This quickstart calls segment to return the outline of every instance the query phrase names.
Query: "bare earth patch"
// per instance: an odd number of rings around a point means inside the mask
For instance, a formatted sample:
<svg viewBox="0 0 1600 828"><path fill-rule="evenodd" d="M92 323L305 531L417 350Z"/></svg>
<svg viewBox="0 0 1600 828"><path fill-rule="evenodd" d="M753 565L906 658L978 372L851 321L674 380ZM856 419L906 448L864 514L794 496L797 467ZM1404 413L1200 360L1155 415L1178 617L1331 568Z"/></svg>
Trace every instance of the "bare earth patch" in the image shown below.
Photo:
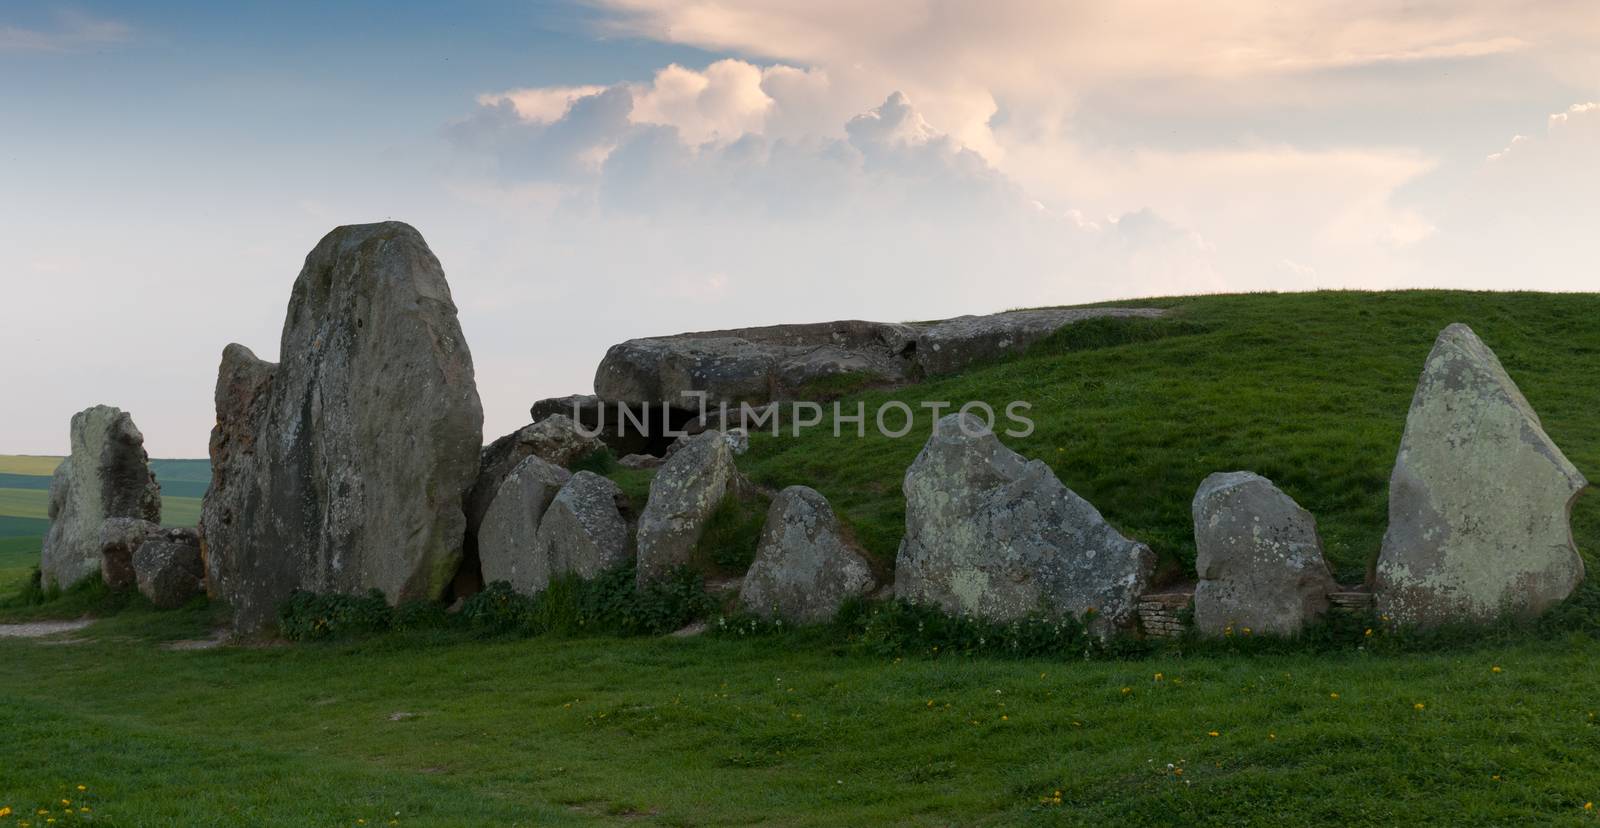
<svg viewBox="0 0 1600 828"><path fill-rule="evenodd" d="M13 624L0 624L0 638L37 638L81 630L93 623L93 619L79 619L70 621L43 621Z"/></svg>

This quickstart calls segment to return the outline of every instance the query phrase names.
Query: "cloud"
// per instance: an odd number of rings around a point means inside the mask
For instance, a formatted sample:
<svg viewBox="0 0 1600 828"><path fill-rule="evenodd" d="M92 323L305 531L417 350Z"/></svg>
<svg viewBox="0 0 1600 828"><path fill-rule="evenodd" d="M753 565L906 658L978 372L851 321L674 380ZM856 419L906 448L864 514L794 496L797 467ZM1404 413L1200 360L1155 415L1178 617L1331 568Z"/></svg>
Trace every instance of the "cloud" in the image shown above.
<svg viewBox="0 0 1600 828"><path fill-rule="evenodd" d="M133 28L121 22L95 17L76 11L62 10L54 14L56 26L49 30L0 24L0 53L13 52L58 53L81 51L99 46L128 42L133 36Z"/></svg>

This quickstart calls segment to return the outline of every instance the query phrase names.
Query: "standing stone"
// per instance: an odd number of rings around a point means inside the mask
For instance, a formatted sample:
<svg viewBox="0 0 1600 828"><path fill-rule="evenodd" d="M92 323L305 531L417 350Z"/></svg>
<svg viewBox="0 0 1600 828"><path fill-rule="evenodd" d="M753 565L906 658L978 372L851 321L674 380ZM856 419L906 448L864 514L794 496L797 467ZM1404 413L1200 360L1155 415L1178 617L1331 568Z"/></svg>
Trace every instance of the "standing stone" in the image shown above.
<svg viewBox="0 0 1600 828"><path fill-rule="evenodd" d="M661 579L675 567L688 563L710 516L735 482L737 472L729 444L720 431L710 430L678 442L679 447L657 473L651 484L648 501L640 517L637 533L638 583L642 585Z"/></svg>
<svg viewBox="0 0 1600 828"><path fill-rule="evenodd" d="M508 581L516 591L529 595L541 592L548 586L550 575L548 561L537 552L537 534L542 519L558 492L572 477L568 471L531 455L524 459L505 479L488 509L478 532L478 549L484 582Z"/></svg>
<svg viewBox="0 0 1600 828"><path fill-rule="evenodd" d="M1134 624L1140 595L1146 591L1156 559L1151 549L1116 532L1093 506L1063 485L1043 461L1029 461L1002 445L982 421L970 415L952 414L939 420L931 437L905 476L906 533L897 558L895 595L904 600L935 605L945 612L1002 621L1017 619L1039 610L1058 615L1087 616L1091 630L1100 635Z"/></svg>
<svg viewBox="0 0 1600 828"><path fill-rule="evenodd" d="M156 534L141 544L132 559L139 591L158 608L168 609L180 607L202 591L204 572L197 532L193 530L178 529Z"/></svg>
<svg viewBox="0 0 1600 828"><path fill-rule="evenodd" d="M160 527L155 523L138 518L119 517L109 518L102 523L100 540L101 550L101 574L103 582L110 588L117 591L133 588L136 584L136 575L132 561L134 553L149 538L160 533Z"/></svg>
<svg viewBox="0 0 1600 828"><path fill-rule="evenodd" d="M536 554L547 561L550 577L556 577L571 574L583 579L591 579L628 561L628 525L623 513L625 497L621 489L609 479L588 471L580 471L572 476L556 495L540 521L536 541Z"/></svg>
<svg viewBox="0 0 1600 828"><path fill-rule="evenodd" d="M1390 485L1389 527L1376 568L1375 588L1378 611L1396 622L1427 627L1458 621L1488 622L1502 615L1530 618L1568 597L1584 579L1584 568L1570 529L1570 507L1588 483L1544 431L1539 418L1490 349L1466 325L1453 324L1440 334L1426 363L1413 400Z"/></svg>
<svg viewBox="0 0 1600 828"><path fill-rule="evenodd" d="M766 618L779 618L802 624L821 623L831 620L846 600L872 592L876 584L866 557L845 539L842 528L824 495L806 486L790 486L776 495L768 511L755 557L740 590L740 604L747 611Z"/></svg>
<svg viewBox="0 0 1600 828"><path fill-rule="evenodd" d="M211 441L214 481L203 508L202 526L211 591L234 608L236 626L246 631L264 626L293 590L360 594L377 587L392 601L440 598L460 562L466 525L461 500L478 473L482 417L470 356L443 271L419 233L401 222L336 227L311 251L293 288L280 344L281 364L271 367L236 345L225 350L217 388L218 424Z"/></svg>
<svg viewBox="0 0 1600 828"><path fill-rule="evenodd" d="M1290 637L1327 611L1337 586L1325 561L1314 517L1264 477L1248 472L1211 474L1200 486L1192 505L1199 581L1194 594L1194 625L1201 634L1223 635L1229 628Z"/></svg>
<svg viewBox="0 0 1600 828"><path fill-rule="evenodd" d="M160 488L150 470L142 436L129 415L115 407L95 406L73 416L70 429L71 455L55 470L50 487L48 513L51 523L42 545L40 568L44 586L67 588L102 572L102 524L109 518L135 518L159 524L161 511Z"/></svg>

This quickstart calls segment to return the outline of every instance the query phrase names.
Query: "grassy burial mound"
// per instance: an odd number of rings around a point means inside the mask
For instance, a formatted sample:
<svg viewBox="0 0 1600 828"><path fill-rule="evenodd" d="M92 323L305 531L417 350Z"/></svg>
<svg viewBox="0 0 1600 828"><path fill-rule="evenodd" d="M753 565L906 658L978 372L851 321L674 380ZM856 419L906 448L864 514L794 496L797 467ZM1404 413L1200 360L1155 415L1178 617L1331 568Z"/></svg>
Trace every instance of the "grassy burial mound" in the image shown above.
<svg viewBox="0 0 1600 828"><path fill-rule="evenodd" d="M1539 627L1488 626L1419 639L1356 627L1339 640L1170 641L1093 658L1018 641L1026 657L995 658L977 630L928 614L846 618L813 630L773 629L673 595L674 582L640 602L632 578L553 582L530 618L497 616L497 590L455 615L413 605L393 611L380 601L304 603L331 623L373 634L280 646L203 649L221 618L202 601L160 614L133 597L112 618L41 641L0 637L0 721L15 746L0 804L31 815L89 804L97 820L121 824L706 824L1398 824L1592 824L1600 790L1593 664L1600 655L1600 508L1592 495L1576 502L1572 527L1590 574L1580 595ZM1031 403L1032 435L1001 440L1027 458L1041 460L1123 534L1155 551L1162 584L1192 580L1196 553L1191 508L1196 489L1213 472L1247 470L1266 476L1315 517L1334 573L1347 585L1366 578L1387 530L1389 478L1424 359L1446 325L1467 322L1497 354L1568 459L1590 477L1600 474L1600 296L1410 292L1198 297L1126 303L1167 309L1161 318L1088 319L1011 356L917 384L841 396L844 411L900 399L920 413L906 438L835 436L826 424L795 435L755 434L738 470L769 489L806 484L822 493L882 584L890 582L907 511L901 484L934 422L922 401ZM737 577L753 556L766 501L719 506L689 561L714 580ZM639 510L657 472L595 461ZM712 621L705 636L617 637L676 629L689 605ZM50 608L0 606L0 620L47 617ZM0 579L27 556L0 543Z"/></svg>
<svg viewBox="0 0 1600 828"><path fill-rule="evenodd" d="M757 434L740 466L766 486L809 485L822 492L882 566L891 567L905 525L901 480L931 427L932 414L917 407L924 401L985 401L1000 411L1013 399L1030 402L1034 434L1001 440L1025 456L1047 462L1066 485L1094 504L1126 534L1148 544L1163 558L1166 579L1193 578L1195 551L1190 505L1199 484L1214 471L1250 470L1274 481L1316 517L1330 564L1343 582L1360 582L1376 558L1387 523L1389 478L1421 367L1441 329L1465 321L1492 347L1540 416L1546 430L1579 469L1600 475L1600 383L1594 380L1600 356L1600 296L1421 292L1216 296L1117 303L1168 308L1164 319L1096 319L1067 327L1019 357L898 390L845 398L839 403L847 415L862 400L869 412L888 400L902 400L918 411L917 428L905 439L888 439L871 429L858 439L851 424L838 439L827 425L779 438ZM1600 503L1581 498L1573 514L1579 548L1591 557L1600 547Z"/></svg>

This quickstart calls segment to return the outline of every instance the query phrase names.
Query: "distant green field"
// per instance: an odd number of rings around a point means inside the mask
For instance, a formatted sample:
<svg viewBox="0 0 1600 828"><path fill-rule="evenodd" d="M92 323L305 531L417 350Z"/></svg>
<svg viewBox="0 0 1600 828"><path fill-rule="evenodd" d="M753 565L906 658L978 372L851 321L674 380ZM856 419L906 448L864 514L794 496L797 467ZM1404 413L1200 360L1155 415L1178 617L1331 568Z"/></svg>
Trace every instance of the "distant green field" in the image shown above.
<svg viewBox="0 0 1600 828"><path fill-rule="evenodd" d="M48 492L35 489L0 488L0 515L23 518L48 519Z"/></svg>
<svg viewBox="0 0 1600 828"><path fill-rule="evenodd" d="M62 457L23 455L0 455L0 473L48 477L53 474L55 469L61 461Z"/></svg>
<svg viewBox="0 0 1600 828"><path fill-rule="evenodd" d="M52 474L62 458L19 455L0 455L0 538L41 537L47 530L48 492ZM163 524L169 526L195 526L198 522L201 502L210 480L209 462L205 460L156 460L149 461L163 492Z"/></svg>

